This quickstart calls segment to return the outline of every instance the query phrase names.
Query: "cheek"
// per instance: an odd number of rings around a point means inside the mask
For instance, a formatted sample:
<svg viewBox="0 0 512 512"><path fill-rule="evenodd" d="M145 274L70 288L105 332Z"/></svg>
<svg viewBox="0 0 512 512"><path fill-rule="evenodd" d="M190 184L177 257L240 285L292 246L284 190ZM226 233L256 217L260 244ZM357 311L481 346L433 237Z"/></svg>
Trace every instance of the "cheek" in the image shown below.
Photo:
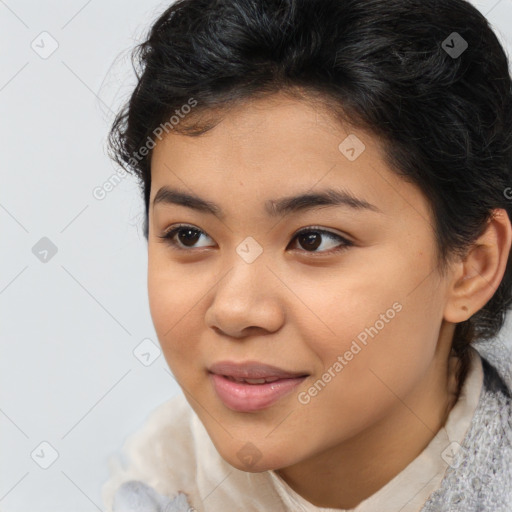
<svg viewBox="0 0 512 512"><path fill-rule="evenodd" d="M197 350L197 342L199 330L203 324L198 315L202 293L200 288L195 287L192 279L177 278L178 272L160 269L150 264L148 268L148 295L150 311L155 330L166 359L173 372L179 363L195 357Z"/></svg>
<svg viewBox="0 0 512 512"><path fill-rule="evenodd" d="M322 340L326 349L337 348L340 340L349 342L377 322L379 333L388 330L388 325L395 322L395 317L401 316L397 310L410 304L409 311L411 315L418 305L413 305L428 283L421 286L414 290L427 277L431 270L426 259L415 258L412 249L407 250L407 241L396 241L348 253L342 265L330 275L315 273L299 279L294 276L289 276L289 281L294 283L294 290L306 307L300 307L303 314L300 319L301 327L310 334L303 339ZM381 321L380 315L385 315Z"/></svg>
<svg viewBox="0 0 512 512"><path fill-rule="evenodd" d="M303 421L321 418L322 424L330 426L314 435L315 441L320 445L335 432L341 433L347 438L385 417L389 410L397 404L397 397L406 396L416 385L429 366L437 338L431 336L428 326L417 324L415 308L410 301L388 312L388 324L379 317L381 309L367 310L360 319L361 323L347 316L338 320L340 336L334 343L331 336L313 348L322 364L318 372L305 388L300 390L304 393L297 399L302 406ZM347 330L344 334L341 328L348 325ZM387 308L381 310L386 314Z"/></svg>
<svg viewBox="0 0 512 512"><path fill-rule="evenodd" d="M295 319L304 340L321 364L319 372L323 374L330 369L337 376L343 373L345 377L334 379L338 382L331 387L341 389L349 383L351 388L355 385L357 390L351 397L357 400L372 392L372 386L380 387L377 375L381 375L399 388L407 387L409 381L414 381L427 367L436 347L442 315L442 303L441 290L436 288L434 279L425 279L431 269L418 267L418 263L410 260L400 262L398 254L393 264L385 265L383 258L371 270L361 274L356 272L344 276L343 280L333 281L329 289L322 287L321 291L311 295L311 311ZM339 356L344 359L340 366ZM371 374L372 368L376 375Z"/></svg>
<svg viewBox="0 0 512 512"><path fill-rule="evenodd" d="M382 274L357 271L343 273L342 278L331 279L328 284L320 285L306 282L301 289L295 279L295 290L307 307L300 307L300 312L295 319L304 341L311 344L311 348L320 355L325 364L336 355L342 354L350 348L352 341L358 339L362 344L369 338L368 329L373 333L375 324L379 333L384 333L400 314L402 294L400 290L400 284L393 280L392 286Z"/></svg>

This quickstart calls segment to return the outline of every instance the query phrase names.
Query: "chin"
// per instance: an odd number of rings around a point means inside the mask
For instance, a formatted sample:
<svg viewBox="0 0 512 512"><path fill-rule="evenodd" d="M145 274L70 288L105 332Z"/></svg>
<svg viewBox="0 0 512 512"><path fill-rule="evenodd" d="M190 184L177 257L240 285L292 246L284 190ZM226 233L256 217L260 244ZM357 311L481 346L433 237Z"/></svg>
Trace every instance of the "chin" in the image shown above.
<svg viewBox="0 0 512 512"><path fill-rule="evenodd" d="M259 450L252 442L247 442L240 447L237 451L233 451L233 446L229 446L229 452L219 451L219 453L224 460L232 466L241 471L253 473L257 473L272 470L280 469L288 466L293 463L287 458L275 453L274 449L270 448ZM270 453L264 454L267 449Z"/></svg>
<svg viewBox="0 0 512 512"><path fill-rule="evenodd" d="M241 471L252 473L259 473L264 472L270 470L275 470L280 468L275 465L262 460L258 462L252 464L248 464L241 462L235 455L235 458L231 458L228 460L225 459L230 465Z"/></svg>

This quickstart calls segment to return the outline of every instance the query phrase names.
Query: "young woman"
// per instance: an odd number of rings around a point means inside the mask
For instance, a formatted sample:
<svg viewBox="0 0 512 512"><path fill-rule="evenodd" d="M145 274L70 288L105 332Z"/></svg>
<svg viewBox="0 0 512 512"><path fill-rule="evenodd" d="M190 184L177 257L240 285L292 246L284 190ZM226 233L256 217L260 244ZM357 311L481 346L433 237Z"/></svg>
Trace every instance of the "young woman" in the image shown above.
<svg viewBox="0 0 512 512"><path fill-rule="evenodd" d="M145 203L149 301L154 326L167 362L183 393L155 410L141 431L127 439L123 456L102 491L108 511L340 511L507 511L512 509L512 385L510 353L499 335L511 299L512 87L506 54L484 16L464 0L177 0L159 18L135 53L139 83L111 129L112 158L139 178Z"/></svg>

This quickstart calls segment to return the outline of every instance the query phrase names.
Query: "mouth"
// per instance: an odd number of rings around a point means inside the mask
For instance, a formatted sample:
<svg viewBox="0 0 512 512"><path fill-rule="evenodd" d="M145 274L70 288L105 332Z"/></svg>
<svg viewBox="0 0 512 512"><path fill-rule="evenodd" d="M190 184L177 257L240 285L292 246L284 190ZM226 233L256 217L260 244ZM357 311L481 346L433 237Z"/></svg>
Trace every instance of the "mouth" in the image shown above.
<svg viewBox="0 0 512 512"><path fill-rule="evenodd" d="M251 412L268 408L290 393L310 375L304 372L294 372L285 370L275 366L256 362L241 363L227 362L214 363L209 369L209 377L217 395L224 405L232 410L242 412Z"/></svg>

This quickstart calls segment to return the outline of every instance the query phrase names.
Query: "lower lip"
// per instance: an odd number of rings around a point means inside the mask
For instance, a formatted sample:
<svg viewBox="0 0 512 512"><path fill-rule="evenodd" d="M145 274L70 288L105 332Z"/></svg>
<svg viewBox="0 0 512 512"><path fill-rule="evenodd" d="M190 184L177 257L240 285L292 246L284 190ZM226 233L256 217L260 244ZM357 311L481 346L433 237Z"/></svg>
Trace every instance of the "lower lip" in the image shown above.
<svg viewBox="0 0 512 512"><path fill-rule="evenodd" d="M305 380L306 377L280 379L272 382L261 384L250 384L242 382L238 382L230 380L224 376L210 373L214 388L221 401L229 408L236 411L245 412L249 412L256 411L267 408L292 391L301 383Z"/></svg>

